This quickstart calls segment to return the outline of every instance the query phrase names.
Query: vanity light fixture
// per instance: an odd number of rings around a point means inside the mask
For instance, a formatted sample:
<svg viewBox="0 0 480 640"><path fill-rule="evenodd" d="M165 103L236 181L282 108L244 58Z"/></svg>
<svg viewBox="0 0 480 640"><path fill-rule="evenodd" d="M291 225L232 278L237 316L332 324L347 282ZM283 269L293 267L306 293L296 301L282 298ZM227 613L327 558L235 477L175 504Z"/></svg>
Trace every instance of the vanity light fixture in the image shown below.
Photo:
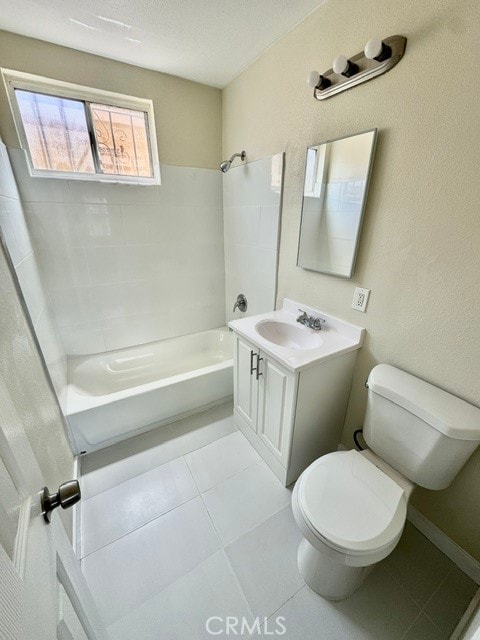
<svg viewBox="0 0 480 640"><path fill-rule="evenodd" d="M307 83L314 91L314 97L318 100L322 100L369 80L388 71L396 65L404 55L407 39L403 36L395 35L382 40L376 37L371 38L366 44L364 50L349 58L344 55L337 56L333 62L332 68L321 74L315 70L308 75Z"/></svg>

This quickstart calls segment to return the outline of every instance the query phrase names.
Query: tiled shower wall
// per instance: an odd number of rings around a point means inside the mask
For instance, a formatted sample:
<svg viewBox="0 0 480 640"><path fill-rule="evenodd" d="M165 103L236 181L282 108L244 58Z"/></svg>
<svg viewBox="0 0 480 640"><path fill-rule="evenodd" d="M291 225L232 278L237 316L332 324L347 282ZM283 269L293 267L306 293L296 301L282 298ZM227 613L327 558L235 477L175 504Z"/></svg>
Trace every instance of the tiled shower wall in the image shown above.
<svg viewBox="0 0 480 640"><path fill-rule="evenodd" d="M55 331L48 308L38 267L38 254L34 249L25 219L24 212L6 148L4 144L0 142L0 227L18 278L26 304L54 386L61 404L65 405L66 373L66 354Z"/></svg>
<svg viewBox="0 0 480 640"><path fill-rule="evenodd" d="M222 326L225 322L225 307L222 190L222 177L219 171L192 168L161 166L162 185L145 187L93 182L30 178L23 150L9 150L32 238L53 316L67 354L95 353Z"/></svg>
<svg viewBox="0 0 480 640"><path fill-rule="evenodd" d="M283 153L269 157L232 167L224 176L223 189L224 217L226 316L227 320L272 311L275 307L282 188L283 180ZM248 307L246 314L239 311L231 312L238 293L242 293L247 297Z"/></svg>

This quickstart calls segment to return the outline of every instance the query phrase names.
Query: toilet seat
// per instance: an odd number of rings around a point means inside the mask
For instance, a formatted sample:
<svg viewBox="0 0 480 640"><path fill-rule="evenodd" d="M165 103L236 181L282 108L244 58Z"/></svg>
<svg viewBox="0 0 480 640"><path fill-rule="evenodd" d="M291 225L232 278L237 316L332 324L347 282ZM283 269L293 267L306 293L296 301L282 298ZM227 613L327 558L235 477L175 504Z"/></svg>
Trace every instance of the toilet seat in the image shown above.
<svg viewBox="0 0 480 640"><path fill-rule="evenodd" d="M406 520L407 502L403 488L360 453L355 450L328 454L318 459L307 468L299 479L295 488L294 509L297 521L300 514L309 540L319 543L323 550L325 546L335 555L356 556L355 564L369 564L389 554L399 540Z"/></svg>

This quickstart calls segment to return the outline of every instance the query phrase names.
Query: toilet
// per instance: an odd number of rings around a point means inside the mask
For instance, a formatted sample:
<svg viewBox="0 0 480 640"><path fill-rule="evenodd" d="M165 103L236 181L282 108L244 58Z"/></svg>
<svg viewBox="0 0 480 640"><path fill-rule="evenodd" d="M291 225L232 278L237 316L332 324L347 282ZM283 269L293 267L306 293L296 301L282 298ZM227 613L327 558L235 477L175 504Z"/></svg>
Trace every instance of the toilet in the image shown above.
<svg viewBox="0 0 480 640"><path fill-rule="evenodd" d="M313 462L299 477L292 494L292 508L295 519L303 535L298 551L298 565L300 573L310 588L327 599L341 600L352 594L362 583L375 564L390 554L400 540L406 520L408 500L416 484L436 491L448 487L480 442L480 409L414 376L387 364L380 364L372 370L367 381L368 395L363 434L369 448L363 451L339 451L325 455Z"/></svg>

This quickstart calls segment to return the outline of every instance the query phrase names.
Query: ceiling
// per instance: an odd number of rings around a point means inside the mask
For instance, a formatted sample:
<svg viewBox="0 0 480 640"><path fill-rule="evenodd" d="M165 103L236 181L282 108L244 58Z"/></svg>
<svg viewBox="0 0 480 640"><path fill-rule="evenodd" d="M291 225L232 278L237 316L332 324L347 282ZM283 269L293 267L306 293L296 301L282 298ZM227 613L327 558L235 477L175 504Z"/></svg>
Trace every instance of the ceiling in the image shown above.
<svg viewBox="0 0 480 640"><path fill-rule="evenodd" d="M140 66L165 72L218 87L225 86L267 48L296 25L321 4L323 0L133 0L30 0L0 0L0 29L25 35Z"/></svg>

